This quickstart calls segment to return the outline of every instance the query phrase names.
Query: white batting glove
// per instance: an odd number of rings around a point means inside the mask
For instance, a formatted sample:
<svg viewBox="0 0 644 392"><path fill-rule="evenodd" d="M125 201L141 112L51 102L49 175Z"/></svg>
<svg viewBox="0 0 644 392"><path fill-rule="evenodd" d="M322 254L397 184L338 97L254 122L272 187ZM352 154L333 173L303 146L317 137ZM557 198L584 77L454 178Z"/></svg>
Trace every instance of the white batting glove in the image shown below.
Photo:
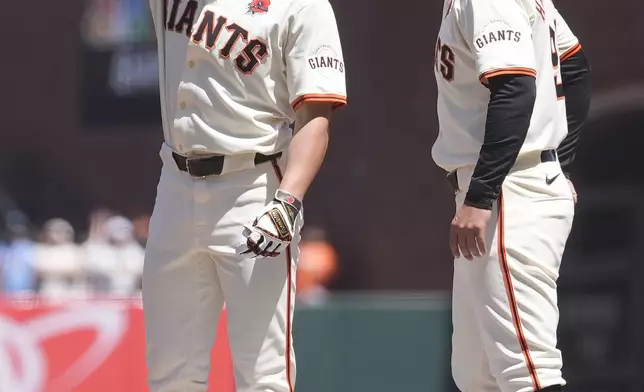
<svg viewBox="0 0 644 392"><path fill-rule="evenodd" d="M290 243L293 240L295 223L303 204L293 196L286 192L281 190L277 190L275 197L269 204L262 209L255 220L251 224L245 225L242 234L247 243L241 245L239 249L239 254L254 257L274 257L280 254Z"/></svg>

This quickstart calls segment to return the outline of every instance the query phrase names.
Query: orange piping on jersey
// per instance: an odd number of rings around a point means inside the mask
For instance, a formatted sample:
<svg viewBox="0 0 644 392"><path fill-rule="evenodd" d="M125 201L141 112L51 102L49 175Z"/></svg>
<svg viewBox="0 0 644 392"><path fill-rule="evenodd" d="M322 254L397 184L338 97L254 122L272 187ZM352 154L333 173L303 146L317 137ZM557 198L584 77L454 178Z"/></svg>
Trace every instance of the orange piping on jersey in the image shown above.
<svg viewBox="0 0 644 392"><path fill-rule="evenodd" d="M535 365L533 361L523 329L512 280L511 273L507 258L507 250L505 244L505 226L504 228L505 215L503 195L501 194L498 199L498 205L497 209L498 213L497 230L499 261L510 308L511 315L519 345L525 359L527 368L533 385L534 390L541 390L541 386Z"/></svg>
<svg viewBox="0 0 644 392"><path fill-rule="evenodd" d="M580 43L578 43L563 53L560 57L560 61L564 61L574 55L582 49L582 47Z"/></svg>
<svg viewBox="0 0 644 392"><path fill-rule="evenodd" d="M347 104L347 97L342 95L336 94L304 94L304 95L297 97L291 104L294 110L297 111L302 104L306 102L325 102L334 103L333 107L334 109L348 105Z"/></svg>
<svg viewBox="0 0 644 392"><path fill-rule="evenodd" d="M508 67L510 68L497 69L491 70L483 73L479 76L479 80L482 82L486 79L497 76L504 75L524 75L536 77L537 73L536 70L530 68L516 67Z"/></svg>

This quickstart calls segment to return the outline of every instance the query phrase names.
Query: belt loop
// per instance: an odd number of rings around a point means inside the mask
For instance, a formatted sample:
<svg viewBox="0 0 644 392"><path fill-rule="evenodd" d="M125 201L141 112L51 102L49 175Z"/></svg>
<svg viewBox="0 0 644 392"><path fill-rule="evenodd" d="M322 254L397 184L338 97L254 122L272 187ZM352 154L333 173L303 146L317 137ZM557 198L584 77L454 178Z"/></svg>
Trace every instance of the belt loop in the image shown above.
<svg viewBox="0 0 644 392"><path fill-rule="evenodd" d="M254 161L255 155L254 153L244 153L246 154L231 155L227 155L224 160L222 175L234 172L245 170L254 169L255 165Z"/></svg>

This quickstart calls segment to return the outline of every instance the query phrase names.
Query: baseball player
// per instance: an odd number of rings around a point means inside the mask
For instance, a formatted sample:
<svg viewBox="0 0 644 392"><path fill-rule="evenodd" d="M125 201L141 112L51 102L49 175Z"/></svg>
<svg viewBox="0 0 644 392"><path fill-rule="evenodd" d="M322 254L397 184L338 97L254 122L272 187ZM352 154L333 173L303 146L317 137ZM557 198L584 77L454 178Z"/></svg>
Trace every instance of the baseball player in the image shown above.
<svg viewBox="0 0 644 392"><path fill-rule="evenodd" d="M446 171L455 189L457 211L451 225L450 248L455 258L453 290L453 336L452 369L455 383L462 392L498 392L561 391L565 383L561 373L562 357L557 347L557 278L563 252L573 222L574 206L571 190L562 171L565 156L566 168L572 159L589 98L575 93L587 93L587 63L568 28L563 26L551 0L446 0L436 49L435 72L438 89L439 136L431 152L435 162ZM568 133L566 106L581 109L573 115L577 128ZM571 97L567 96L566 76L572 84ZM561 54L561 47L571 47ZM562 69L571 73L562 76Z"/></svg>
<svg viewBox="0 0 644 392"><path fill-rule="evenodd" d="M237 392L294 392L295 364L291 334L299 233L302 222L302 199L320 167L327 148L329 123L333 109L346 105L345 68L334 12L328 0L150 0L158 44L161 106L165 141L160 152L163 164L151 221L143 275L143 297L146 327L148 382L152 392L206 392L211 352L220 311L226 303L229 337Z"/></svg>

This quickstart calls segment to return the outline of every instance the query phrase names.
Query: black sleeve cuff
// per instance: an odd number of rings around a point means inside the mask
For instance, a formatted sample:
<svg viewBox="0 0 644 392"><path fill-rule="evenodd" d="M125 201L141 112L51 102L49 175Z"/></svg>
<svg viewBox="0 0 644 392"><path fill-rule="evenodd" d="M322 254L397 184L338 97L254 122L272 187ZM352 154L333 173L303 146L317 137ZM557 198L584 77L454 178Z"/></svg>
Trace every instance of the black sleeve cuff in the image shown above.
<svg viewBox="0 0 644 392"><path fill-rule="evenodd" d="M482 194L478 194L468 191L464 203L465 205L473 207L480 209L491 210L498 196L493 198L487 195Z"/></svg>

